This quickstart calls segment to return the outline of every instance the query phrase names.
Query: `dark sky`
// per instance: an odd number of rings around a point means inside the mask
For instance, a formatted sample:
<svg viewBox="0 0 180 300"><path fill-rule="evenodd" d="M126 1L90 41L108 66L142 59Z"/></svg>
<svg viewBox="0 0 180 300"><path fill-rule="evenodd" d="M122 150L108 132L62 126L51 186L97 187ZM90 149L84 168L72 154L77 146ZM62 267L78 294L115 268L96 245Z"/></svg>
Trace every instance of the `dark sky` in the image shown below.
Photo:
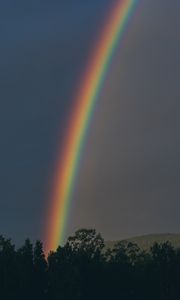
<svg viewBox="0 0 180 300"><path fill-rule="evenodd" d="M166 232L180 232L180 223L179 212L180 208L179 193L180 163L180 117L180 87L179 83L180 73L180 40L179 36L180 20L180 0L141 0L138 10L131 21L122 45L117 49L95 112L82 159L71 211L68 234L80 227L95 227L107 239L115 239L147 233ZM96 44L98 33L105 19L112 0L67 0L33 0L29 1L19 0L0 0L0 7L0 138L0 232L13 239L16 243L20 243L28 236L33 239L42 238L43 228L46 223L47 205L57 153L57 147L64 133L65 121L68 117L68 113L73 104L75 87L80 83L82 73L92 49Z"/></svg>

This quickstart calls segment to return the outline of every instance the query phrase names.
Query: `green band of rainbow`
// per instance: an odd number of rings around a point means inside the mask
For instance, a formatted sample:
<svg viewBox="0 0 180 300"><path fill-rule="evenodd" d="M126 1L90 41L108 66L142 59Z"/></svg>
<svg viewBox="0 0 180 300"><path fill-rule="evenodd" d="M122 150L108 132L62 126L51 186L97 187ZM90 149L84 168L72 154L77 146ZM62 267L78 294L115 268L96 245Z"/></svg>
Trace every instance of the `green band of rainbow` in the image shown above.
<svg viewBox="0 0 180 300"><path fill-rule="evenodd" d="M63 151L61 150L57 165L57 171L56 173L52 196L50 200L50 208L48 214L48 219L46 233L45 244L47 250L53 250L60 244L64 242L64 236L68 218L68 214L71 203L75 179L77 172L87 131L91 120L94 108L96 104L112 59L115 49L121 40L130 18L135 9L138 0L117 0L114 4L108 20L106 20L103 30L94 52L90 60L81 84L78 95L75 100L63 147Z"/></svg>

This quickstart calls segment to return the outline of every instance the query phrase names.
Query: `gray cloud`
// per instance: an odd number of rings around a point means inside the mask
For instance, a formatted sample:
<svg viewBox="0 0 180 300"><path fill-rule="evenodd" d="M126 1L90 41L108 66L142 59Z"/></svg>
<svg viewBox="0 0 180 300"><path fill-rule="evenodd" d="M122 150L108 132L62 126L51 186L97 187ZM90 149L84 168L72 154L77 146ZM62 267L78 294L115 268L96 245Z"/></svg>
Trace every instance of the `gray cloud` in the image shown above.
<svg viewBox="0 0 180 300"><path fill-rule="evenodd" d="M178 85L180 44L179 39L179 1L158 0L150 1L144 0L125 37L123 47L119 47L115 56L96 110L86 144L73 201L68 233L82 226L96 227L106 238L110 239L151 232L179 231L179 190L178 185L180 167L179 156L180 141L179 136L179 101L180 89ZM0 120L0 150L1 154L0 165L0 231L20 243L27 235L34 239L42 236L50 190L52 176L57 154L57 145L61 143L69 110L73 103L74 91L93 45L96 41L97 32L102 25L109 6L109 1L102 0L96 1L45 1L39 0L28 2L7 0L0 3L1 29L0 72L0 95L1 99Z"/></svg>
<svg viewBox="0 0 180 300"><path fill-rule="evenodd" d="M134 235L156 232L179 232L180 223L178 213L180 206L179 202L180 146L179 132L180 124L179 116L180 106L179 100L180 94L179 80L180 63L179 59L180 43L178 29L180 25L178 8L180 4L176 1L172 4L168 1L143 1L141 10L130 26L123 45L118 48L113 64L109 73L99 102L85 149L80 171L80 175L72 212L72 221L69 227L69 232L82 225L91 227L92 225L102 232L106 239L121 238Z"/></svg>

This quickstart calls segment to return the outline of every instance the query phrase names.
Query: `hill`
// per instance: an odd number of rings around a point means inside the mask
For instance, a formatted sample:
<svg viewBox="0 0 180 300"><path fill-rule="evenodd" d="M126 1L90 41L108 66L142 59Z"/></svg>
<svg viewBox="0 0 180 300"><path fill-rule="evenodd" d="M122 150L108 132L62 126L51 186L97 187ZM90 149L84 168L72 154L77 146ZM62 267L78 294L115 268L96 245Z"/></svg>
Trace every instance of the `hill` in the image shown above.
<svg viewBox="0 0 180 300"><path fill-rule="evenodd" d="M180 234L148 234L150 235L145 235L134 237L124 240L120 240L120 241L124 241L136 243L141 249L145 250L149 250L152 245L156 242L159 243L163 243L167 241L168 241L176 248L180 248ZM112 248L118 241L108 241L105 243L107 248Z"/></svg>

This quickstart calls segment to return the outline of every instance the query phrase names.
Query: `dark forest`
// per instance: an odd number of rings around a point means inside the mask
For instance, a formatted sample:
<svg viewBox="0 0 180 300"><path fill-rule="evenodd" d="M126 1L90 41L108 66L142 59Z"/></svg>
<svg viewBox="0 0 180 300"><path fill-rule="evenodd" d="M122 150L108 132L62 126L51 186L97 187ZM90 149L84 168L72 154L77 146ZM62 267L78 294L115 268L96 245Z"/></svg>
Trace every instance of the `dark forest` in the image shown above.
<svg viewBox="0 0 180 300"><path fill-rule="evenodd" d="M111 249L106 248L103 238L93 229L80 229L72 236L68 238L66 244L58 247L56 251L50 252L46 257L43 250L43 245L41 241L36 241L34 246L28 238L22 247L17 250L10 240L0 236L0 299L6 300L13 299L35 299L56 300L107 299L111 299L134 300L138 299L170 300L179 299L180 291L180 249L175 249L168 241L164 243L160 244L155 243L149 251L141 250L136 244L128 242L119 242Z"/></svg>

